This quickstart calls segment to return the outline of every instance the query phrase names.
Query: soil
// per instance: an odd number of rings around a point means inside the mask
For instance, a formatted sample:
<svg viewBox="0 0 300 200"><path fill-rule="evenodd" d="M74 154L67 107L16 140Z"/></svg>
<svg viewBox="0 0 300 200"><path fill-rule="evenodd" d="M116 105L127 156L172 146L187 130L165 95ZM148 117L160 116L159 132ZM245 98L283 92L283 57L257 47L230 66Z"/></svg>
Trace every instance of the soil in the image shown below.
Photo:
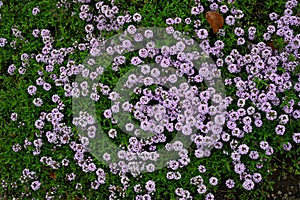
<svg viewBox="0 0 300 200"><path fill-rule="evenodd" d="M296 175L295 173L290 166L292 166L292 159L287 159L282 156L279 156L279 159L276 160L271 163L272 174L268 177L268 181L266 182L273 181L276 183L273 186L273 191L268 191L267 200L300 200L300 175ZM219 192L215 195L215 199L218 200L239 200L239 196L244 192L241 190L236 192L235 199L232 199L226 198L227 190L228 190L225 185L224 187L220 188L219 187ZM300 159L296 157L293 159L298 159L298 160ZM298 163L299 167L300 165L300 160Z"/></svg>
<svg viewBox="0 0 300 200"><path fill-rule="evenodd" d="M275 182L275 183L274 187L273 185L274 191L270 192L269 199L271 200L275 199L282 200L284 199L289 200L300 200L300 175L296 175L290 170L286 167L282 168L280 165L275 168L273 173L269 179L270 180ZM286 163L291 163L291 159L286 159ZM298 163L300 166L300 161Z"/></svg>

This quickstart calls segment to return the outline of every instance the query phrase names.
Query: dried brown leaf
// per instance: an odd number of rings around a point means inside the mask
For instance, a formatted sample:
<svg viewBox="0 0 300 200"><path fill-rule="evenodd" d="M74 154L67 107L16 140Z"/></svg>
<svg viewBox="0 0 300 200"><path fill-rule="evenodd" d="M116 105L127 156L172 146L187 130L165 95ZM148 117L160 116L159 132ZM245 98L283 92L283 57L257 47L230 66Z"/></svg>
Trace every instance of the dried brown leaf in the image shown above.
<svg viewBox="0 0 300 200"><path fill-rule="evenodd" d="M270 42L267 43L267 46L269 46L273 49L271 50L277 50L277 49L274 45L274 43L270 41Z"/></svg>
<svg viewBox="0 0 300 200"><path fill-rule="evenodd" d="M224 20L223 16L218 13L219 12L213 11L209 11L207 12L206 13L206 19L212 28L214 34L215 34L220 30L218 29L222 29L224 25Z"/></svg>
<svg viewBox="0 0 300 200"><path fill-rule="evenodd" d="M50 171L50 177L55 180L56 178L56 174L52 171Z"/></svg>

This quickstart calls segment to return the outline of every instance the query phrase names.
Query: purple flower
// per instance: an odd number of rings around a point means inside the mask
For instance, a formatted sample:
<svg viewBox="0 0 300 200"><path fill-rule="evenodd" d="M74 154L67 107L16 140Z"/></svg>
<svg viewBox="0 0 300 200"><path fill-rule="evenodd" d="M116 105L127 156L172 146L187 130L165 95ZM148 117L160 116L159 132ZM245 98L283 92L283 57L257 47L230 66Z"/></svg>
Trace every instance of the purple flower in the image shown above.
<svg viewBox="0 0 300 200"><path fill-rule="evenodd" d="M51 89L51 85L49 83L45 83L43 84L43 88L45 91L49 91Z"/></svg>
<svg viewBox="0 0 300 200"><path fill-rule="evenodd" d="M245 39L243 37L239 37L237 40L237 45L244 45L245 43Z"/></svg>
<svg viewBox="0 0 300 200"><path fill-rule="evenodd" d="M148 55L148 50L144 48L143 48L139 50L139 56L142 58L146 58Z"/></svg>
<svg viewBox="0 0 300 200"><path fill-rule="evenodd" d="M239 146L238 149L239 153L242 155L244 155L248 153L249 149L249 147L245 144L243 144Z"/></svg>
<svg viewBox="0 0 300 200"><path fill-rule="evenodd" d="M18 152L21 151L22 147L21 145L17 143L18 144L14 144L12 147L12 149L14 152Z"/></svg>
<svg viewBox="0 0 300 200"><path fill-rule="evenodd" d="M284 135L285 131L285 126L281 125L277 125L275 129L276 133L276 134L280 135Z"/></svg>
<svg viewBox="0 0 300 200"><path fill-rule="evenodd" d="M254 183L252 180L248 179L246 179L242 185L244 189L249 190L255 189L254 188L255 184Z"/></svg>
<svg viewBox="0 0 300 200"><path fill-rule="evenodd" d="M262 175L259 173L254 173L252 177L252 178L255 183L257 183L261 182L262 178Z"/></svg>
<svg viewBox="0 0 300 200"><path fill-rule="evenodd" d="M257 151L250 151L249 156L250 158L254 160L258 159L259 155Z"/></svg>
<svg viewBox="0 0 300 200"><path fill-rule="evenodd" d="M152 38L153 36L153 31L151 30L145 30L144 34L146 38Z"/></svg>
<svg viewBox="0 0 300 200"><path fill-rule="evenodd" d="M260 119L256 120L255 119L254 123L256 127L261 127L263 123L262 120L258 120Z"/></svg>
<svg viewBox="0 0 300 200"><path fill-rule="evenodd" d="M292 114L293 118L297 120L298 119L300 119L300 110L296 109L298 110L294 110Z"/></svg>
<svg viewBox="0 0 300 200"><path fill-rule="evenodd" d="M31 186L32 190L36 191L37 190L40 188L41 184L39 181L35 181L31 183Z"/></svg>
<svg viewBox="0 0 300 200"><path fill-rule="evenodd" d="M111 109L106 109L108 110L105 110L103 114L105 118L111 118L112 117L112 113Z"/></svg>
<svg viewBox="0 0 300 200"><path fill-rule="evenodd" d="M13 64L11 64L8 68L7 73L8 71L9 75L12 75L16 69L16 66ZM0 45L1 45L1 44L0 43Z"/></svg>
<svg viewBox="0 0 300 200"><path fill-rule="evenodd" d="M205 29L200 29L197 31L197 35L199 39L206 39L208 35L208 31Z"/></svg>
<svg viewBox="0 0 300 200"><path fill-rule="evenodd" d="M212 193L208 193L207 195L206 193L205 200L214 200L215 198L213 194Z"/></svg>
<svg viewBox="0 0 300 200"><path fill-rule="evenodd" d="M69 160L65 158L62 160L62 166L68 166L69 164Z"/></svg>
<svg viewBox="0 0 300 200"><path fill-rule="evenodd" d="M298 143L296 144L300 143L300 133L294 133L292 137L295 143Z"/></svg>
<svg viewBox="0 0 300 200"><path fill-rule="evenodd" d="M213 3L212 4L211 3L209 7L212 11L216 11L219 7L217 3Z"/></svg>
<svg viewBox="0 0 300 200"><path fill-rule="evenodd" d="M155 171L155 165L153 164L148 164L146 167L147 172L151 172L150 173L154 171Z"/></svg>
<svg viewBox="0 0 300 200"><path fill-rule="evenodd" d="M269 147L269 145L267 141L261 141L260 144L260 148L264 150L268 149L266 148Z"/></svg>
<svg viewBox="0 0 300 200"><path fill-rule="evenodd" d="M142 60L138 57L133 57L131 60L131 64L135 65L135 66L140 64L144 61Z"/></svg>
<svg viewBox="0 0 300 200"><path fill-rule="evenodd" d="M0 38L0 47L4 47L7 42L7 39L5 38Z"/></svg>
<svg viewBox="0 0 300 200"><path fill-rule="evenodd" d="M242 163L237 163L234 167L234 171L239 174L242 174L246 169L245 165Z"/></svg>
<svg viewBox="0 0 300 200"><path fill-rule="evenodd" d="M44 101L40 98L34 98L33 103L34 105L38 107L42 106L43 102Z"/></svg>
<svg viewBox="0 0 300 200"><path fill-rule="evenodd" d="M66 178L68 181L72 181L75 180L76 175L73 173L69 174L68 175L67 173Z"/></svg>
<svg viewBox="0 0 300 200"><path fill-rule="evenodd" d="M290 151L292 147L292 146L290 142L286 143L288 144L283 144L282 146L285 151Z"/></svg>
<svg viewBox="0 0 300 200"><path fill-rule="evenodd" d="M269 14L269 16L272 22L273 21L275 20L278 19L278 14L277 14L274 12L273 12Z"/></svg>
<svg viewBox="0 0 300 200"><path fill-rule="evenodd" d="M201 13L202 12L204 11L198 7L192 7L191 10L191 14L193 15L197 15Z"/></svg>
<svg viewBox="0 0 300 200"><path fill-rule="evenodd" d="M43 144L42 139L39 138L35 140L34 141L33 143L35 147L41 147Z"/></svg>
<svg viewBox="0 0 300 200"><path fill-rule="evenodd" d="M190 135L192 132L192 130L190 126L189 125L186 125L182 126L182 130L181 128L182 134L186 135Z"/></svg>
<svg viewBox="0 0 300 200"><path fill-rule="evenodd" d="M221 13L227 13L229 10L227 6L225 5L221 5L223 6L219 6L221 7L219 8Z"/></svg>
<svg viewBox="0 0 300 200"><path fill-rule="evenodd" d="M92 172L96 170L96 165L93 163L89 163L88 165L88 169L91 173Z"/></svg>
<svg viewBox="0 0 300 200"><path fill-rule="evenodd" d="M18 70L19 74L24 75L26 72L26 68L24 67L20 67Z"/></svg>
<svg viewBox="0 0 300 200"><path fill-rule="evenodd" d="M142 20L142 16L138 13L134 13L136 14L133 14L132 19L133 17L133 21L138 22L140 22Z"/></svg>
<svg viewBox="0 0 300 200"><path fill-rule="evenodd" d="M198 19L194 21L194 27L197 28L201 27L201 23L202 25L201 20Z"/></svg>
<svg viewBox="0 0 300 200"><path fill-rule="evenodd" d="M237 152L232 152L231 154L231 158L235 161L240 161L241 155Z"/></svg>
<svg viewBox="0 0 300 200"><path fill-rule="evenodd" d="M244 29L243 29L240 27L236 27L234 30L234 34L239 37L244 35Z"/></svg>
<svg viewBox="0 0 300 200"><path fill-rule="evenodd" d="M207 187L203 184L201 184L200 186L199 184L197 191L199 194L203 194L207 191Z"/></svg>
<svg viewBox="0 0 300 200"><path fill-rule="evenodd" d="M151 196L148 194L144 194L142 198L144 199L142 200L151 200Z"/></svg>
<svg viewBox="0 0 300 200"><path fill-rule="evenodd" d="M186 24L190 24L192 22L190 18L187 18L184 20Z"/></svg>
<svg viewBox="0 0 300 200"><path fill-rule="evenodd" d="M285 7L289 9L291 9L295 7L296 7L298 2L295 0L289 0L288 2L287 0Z"/></svg>
<svg viewBox="0 0 300 200"><path fill-rule="evenodd" d="M214 186L216 186L218 183L218 179L216 177L212 177L209 179L209 183Z"/></svg>
<svg viewBox="0 0 300 200"><path fill-rule="evenodd" d="M231 26L235 24L235 18L231 15L230 15L226 17L225 20L226 24Z"/></svg>
<svg viewBox="0 0 300 200"><path fill-rule="evenodd" d="M165 58L163 58L160 63L161 66L165 68L170 66L171 63L169 59Z"/></svg>
<svg viewBox="0 0 300 200"><path fill-rule="evenodd" d="M263 37L265 41L269 41L271 38L271 34L269 33L265 33L264 32Z"/></svg>
<svg viewBox="0 0 300 200"><path fill-rule="evenodd" d="M274 151L273 147L269 146L266 148L266 155L270 156L271 155L275 152Z"/></svg>
<svg viewBox="0 0 300 200"><path fill-rule="evenodd" d="M18 114L14 112L14 113L11 114L11 119L12 121L16 121L18 117Z"/></svg>
<svg viewBox="0 0 300 200"><path fill-rule="evenodd" d="M228 179L228 181L227 179L225 183L226 185L229 189L233 188L235 184L234 180L230 179Z"/></svg>
<svg viewBox="0 0 300 200"><path fill-rule="evenodd" d="M156 185L154 181L150 180L148 182L147 180L145 187L149 193L150 193L154 191L155 191L155 187Z"/></svg>
<svg viewBox="0 0 300 200"><path fill-rule="evenodd" d="M82 184L80 183L76 183L75 189L77 190L81 190L82 188Z"/></svg>
<svg viewBox="0 0 300 200"><path fill-rule="evenodd" d="M175 178L175 173L173 172L167 172L166 177L167 179L171 180Z"/></svg>
<svg viewBox="0 0 300 200"><path fill-rule="evenodd" d="M167 18L166 20L166 24L169 25L173 25L174 23L174 19L170 18Z"/></svg>
<svg viewBox="0 0 300 200"><path fill-rule="evenodd" d="M40 11L39 7L35 7L34 9L33 7L32 13L33 15L37 15Z"/></svg>
<svg viewBox="0 0 300 200"><path fill-rule="evenodd" d="M230 135L228 134L229 133L223 132L221 136L221 137L224 142L228 142L230 139Z"/></svg>
<svg viewBox="0 0 300 200"><path fill-rule="evenodd" d="M95 190L97 190L99 188L100 184L96 179L95 181L91 182L91 188Z"/></svg>
<svg viewBox="0 0 300 200"><path fill-rule="evenodd" d="M173 170L177 170L179 166L179 162L174 160L172 160L168 162L168 167Z"/></svg>
<svg viewBox="0 0 300 200"><path fill-rule="evenodd" d="M38 129L42 129L44 126L44 122L41 120L36 120L35 123L35 127Z"/></svg>
<svg viewBox="0 0 300 200"><path fill-rule="evenodd" d="M135 34L137 29L136 28L134 25L129 25L127 28L128 33L131 34Z"/></svg>
<svg viewBox="0 0 300 200"><path fill-rule="evenodd" d="M277 117L277 112L274 110L269 110L271 111L267 112L266 117L267 119L272 121L276 119Z"/></svg>

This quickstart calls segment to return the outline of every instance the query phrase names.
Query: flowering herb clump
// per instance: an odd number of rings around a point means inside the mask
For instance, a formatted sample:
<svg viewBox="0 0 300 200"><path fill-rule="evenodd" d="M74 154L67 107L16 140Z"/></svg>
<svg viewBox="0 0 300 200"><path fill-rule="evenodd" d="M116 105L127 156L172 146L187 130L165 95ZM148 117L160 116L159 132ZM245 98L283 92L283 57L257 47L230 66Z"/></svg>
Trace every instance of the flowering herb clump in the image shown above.
<svg viewBox="0 0 300 200"><path fill-rule="evenodd" d="M146 0L127 1L123 0L101 1L80 0L68 1L5 1L0 1L0 42L1 89L0 148L1 178L0 198L13 199L257 199L270 197L271 191L280 183L269 179L280 166L295 177L299 178L300 108L300 28L300 3L296 0L264 1L255 0L251 2L241 0L150 1Z"/></svg>

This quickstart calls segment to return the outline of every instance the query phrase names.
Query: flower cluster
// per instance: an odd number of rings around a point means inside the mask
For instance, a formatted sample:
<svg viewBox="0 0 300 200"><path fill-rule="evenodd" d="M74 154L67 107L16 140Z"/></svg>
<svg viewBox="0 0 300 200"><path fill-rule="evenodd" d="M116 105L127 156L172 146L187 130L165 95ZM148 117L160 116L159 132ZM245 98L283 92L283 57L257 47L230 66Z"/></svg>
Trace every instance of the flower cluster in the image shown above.
<svg viewBox="0 0 300 200"><path fill-rule="evenodd" d="M84 36L82 41L75 41L72 45L59 48L53 31L49 29L37 28L30 30L30 36L42 44L38 52L22 52L17 62L8 64L7 74L14 77L38 77L29 82L24 92L30 101L33 115L38 112L36 118L31 122L33 134L9 147L15 154L29 152L39 160L41 165L52 170L66 169L63 179L77 190L89 189L98 190L107 187L109 199L129 198L142 199L151 199L162 190L159 179L156 180L153 172L164 167L161 178L177 186L170 189L178 199L196 199L192 195L199 195L206 199L215 199L210 190L223 185L229 189L240 188L251 191L263 181L264 162L280 151L287 153L298 147L300 140L299 126L300 114L300 85L299 62L300 35L297 31L300 24L300 17L294 10L299 6L297 0L287 0L282 14L274 12L269 13L269 23L263 32L253 25L243 25L244 12L236 8L232 1L209 0L205 3L196 0L190 10L190 14L185 18L178 16L166 18L165 22L167 27L157 32L150 28L139 29L139 23L143 22L143 16L138 13L130 14L121 10L113 0L109 5L102 1L93 3L89 0L81 0L70 2L61 0L56 4L59 9L65 8L72 10L72 6L78 6L79 13L74 12L84 25ZM59 184L52 188L45 188L40 173L24 168L19 180L6 181L2 179L2 188L20 188L18 181L22 184L29 184L22 197L41 191L46 193L45 199L54 199ZM0 36L0 48L17 50L20 43L28 44L27 34L14 24L10 29L13 40ZM215 37L211 37L211 32L201 19L206 11L216 11L223 15L225 23ZM221 177L220 173L213 173L211 165L199 162L211 157L215 152L220 152L228 161L224 166L231 169L232 174ZM11 125L16 125L20 131L25 126L23 114L15 109L8 116ZM91 107L90 103L100 104L103 113L97 116L85 110ZM73 104L73 114L70 110L70 101L76 102L83 98L87 103L75 114L74 107L82 104ZM74 56L88 51L91 56L83 63L79 64ZM101 147L108 146L107 141L115 141L120 147L115 153ZM107 165L103 167L91 153L95 145L100 152L96 152ZM42 8L37 6L31 9L31 15L38 17L43 14ZM67 149L72 152L71 156L54 155L56 150ZM117 40L104 41L114 33L124 31ZM79 182L83 174L91 178L88 185ZM99 134L98 117L102 124L106 140ZM176 29L181 26L188 27L190 31L183 34ZM113 74L111 80L99 81L104 75ZM191 177L185 178L185 169L194 173ZM102 104L103 99L111 101L110 105ZM107 68L105 58L112 59ZM119 179L117 183L110 178L115 176ZM74 164L79 171L70 170ZM120 85L113 83L120 77ZM267 128L271 135L263 135ZM183 179L190 182L181 186ZM148 172L150 179L141 172ZM31 66L40 66L34 71ZM165 32L164 39L158 37ZM0 0L0 8L5 5ZM74 80L74 76L83 78ZM220 81L224 74L224 82ZM230 35L230 40L224 35ZM190 166L197 168L190 170ZM155 64L150 66L149 61Z"/></svg>

